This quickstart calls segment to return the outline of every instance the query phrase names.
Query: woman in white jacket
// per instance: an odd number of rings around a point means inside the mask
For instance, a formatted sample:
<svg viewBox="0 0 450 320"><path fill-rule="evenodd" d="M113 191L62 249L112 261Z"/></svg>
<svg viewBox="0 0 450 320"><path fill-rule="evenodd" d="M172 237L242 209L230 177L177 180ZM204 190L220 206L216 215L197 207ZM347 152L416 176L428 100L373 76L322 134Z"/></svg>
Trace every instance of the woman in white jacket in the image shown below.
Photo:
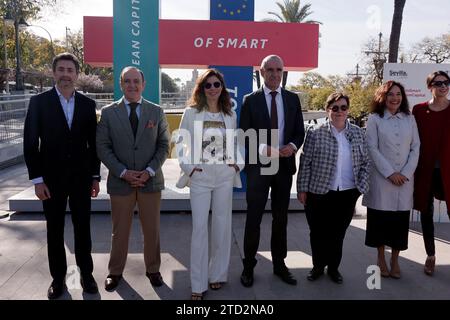
<svg viewBox="0 0 450 320"><path fill-rule="evenodd" d="M241 188L240 172L243 168L244 161L237 147L236 126L236 114L231 108L231 99L224 82L223 76L215 69L208 69L198 79L187 108L183 115L178 133L177 148L177 153L182 173L177 185L179 187L190 186L190 197L192 216L191 261L191 273L192 300L203 300L203 294L209 287L213 290L220 289L227 279L231 245L231 227L233 186ZM211 255L208 260L208 220L210 208L212 212L211 231Z"/></svg>
<svg viewBox="0 0 450 320"><path fill-rule="evenodd" d="M401 275L398 260L400 251L406 250L408 245L409 217L413 204L414 174L418 161L420 144L416 122L410 112L404 87L400 83L393 81L388 81L376 90L371 109L372 114L368 118L366 134L369 151L372 162L369 191L363 198L363 205L367 206L366 246L378 248L378 264L380 268L381 276L399 279ZM385 246L391 247L392 252L389 270L385 260Z"/></svg>

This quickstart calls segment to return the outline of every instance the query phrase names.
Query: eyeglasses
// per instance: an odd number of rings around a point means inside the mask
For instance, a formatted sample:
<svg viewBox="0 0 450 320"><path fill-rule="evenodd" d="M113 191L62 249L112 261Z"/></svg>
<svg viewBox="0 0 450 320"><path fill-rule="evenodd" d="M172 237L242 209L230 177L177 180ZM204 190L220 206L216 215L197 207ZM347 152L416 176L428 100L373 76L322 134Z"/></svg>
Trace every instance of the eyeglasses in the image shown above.
<svg viewBox="0 0 450 320"><path fill-rule="evenodd" d="M330 109L334 112L338 112L339 110L345 112L343 111L347 111L349 108L349 106L347 105L334 105L328 108Z"/></svg>
<svg viewBox="0 0 450 320"><path fill-rule="evenodd" d="M212 86L214 86L214 88L220 88L221 86L221 82L217 81L213 83L207 82L204 84L204 88L207 89L211 89Z"/></svg>
<svg viewBox="0 0 450 320"><path fill-rule="evenodd" d="M446 86L446 87L450 85L450 80L447 80L443 81L434 81L430 84L434 87L442 87L442 85Z"/></svg>

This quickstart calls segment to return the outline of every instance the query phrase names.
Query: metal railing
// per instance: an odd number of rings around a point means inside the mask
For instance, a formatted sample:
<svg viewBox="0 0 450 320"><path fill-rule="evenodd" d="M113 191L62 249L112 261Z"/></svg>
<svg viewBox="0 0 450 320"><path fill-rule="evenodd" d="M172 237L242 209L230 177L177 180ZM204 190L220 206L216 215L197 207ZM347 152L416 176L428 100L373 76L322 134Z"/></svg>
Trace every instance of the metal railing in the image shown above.
<svg viewBox="0 0 450 320"><path fill-rule="evenodd" d="M26 114L28 108L29 100L31 95L20 95L20 96L2 96L0 99L0 144L12 144L21 143L23 136L23 132L24 122ZM4 98L8 97L8 99Z"/></svg>

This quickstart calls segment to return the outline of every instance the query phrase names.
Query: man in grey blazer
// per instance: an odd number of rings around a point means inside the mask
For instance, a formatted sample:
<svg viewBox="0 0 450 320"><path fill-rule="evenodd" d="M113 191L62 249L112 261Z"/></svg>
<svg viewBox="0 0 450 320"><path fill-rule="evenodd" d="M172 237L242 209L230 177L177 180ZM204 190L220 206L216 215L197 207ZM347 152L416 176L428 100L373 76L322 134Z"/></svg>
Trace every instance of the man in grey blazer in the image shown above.
<svg viewBox="0 0 450 320"><path fill-rule="evenodd" d="M164 187L164 178L161 168L169 153L169 133L167 120L162 109L158 106L142 98L145 85L144 73L135 67L127 67L122 70L120 78L121 89L124 95L121 99L102 109L101 119L97 128L97 148L98 156L109 170L107 182L107 190L111 200L112 232L112 243L108 268L109 273L105 281L105 289L109 291L114 290L119 283L126 263L129 239L134 210L137 203L139 216L144 237L144 257L146 269L146 274L153 286L160 286L164 283L160 273L160 244L159 235L161 191Z"/></svg>

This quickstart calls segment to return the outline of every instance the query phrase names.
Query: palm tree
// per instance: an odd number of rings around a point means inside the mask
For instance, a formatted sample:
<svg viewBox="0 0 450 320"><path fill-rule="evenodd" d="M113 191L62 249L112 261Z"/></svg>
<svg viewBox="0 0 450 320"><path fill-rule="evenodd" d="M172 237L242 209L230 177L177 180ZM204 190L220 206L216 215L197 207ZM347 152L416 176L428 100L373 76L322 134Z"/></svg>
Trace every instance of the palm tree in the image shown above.
<svg viewBox="0 0 450 320"><path fill-rule="evenodd" d="M315 23L320 24L322 23L314 20L304 20L313 13L310 9L312 5L308 3L302 6L300 4L300 0L284 0L284 5L279 2L276 3L278 7L279 7L281 11L281 15L277 13L273 12L267 12L272 15L273 15L278 19L264 19L263 21L281 22L296 23Z"/></svg>
<svg viewBox="0 0 450 320"><path fill-rule="evenodd" d="M300 23L307 23L322 24L321 22L314 20L305 20L313 13L311 10L311 4L307 3L301 7L300 0L283 0L284 3L276 2L276 5L281 9L281 14L274 12L269 12L267 13L274 16L278 19L269 18L263 19L263 21L270 22ZM284 71L283 75L282 84L283 88L286 85L288 72Z"/></svg>
<svg viewBox="0 0 450 320"><path fill-rule="evenodd" d="M389 46L389 53L388 62L392 63L396 63L398 56L399 46L401 31L403 11L405 4L406 0L394 0L394 10L391 30Z"/></svg>

